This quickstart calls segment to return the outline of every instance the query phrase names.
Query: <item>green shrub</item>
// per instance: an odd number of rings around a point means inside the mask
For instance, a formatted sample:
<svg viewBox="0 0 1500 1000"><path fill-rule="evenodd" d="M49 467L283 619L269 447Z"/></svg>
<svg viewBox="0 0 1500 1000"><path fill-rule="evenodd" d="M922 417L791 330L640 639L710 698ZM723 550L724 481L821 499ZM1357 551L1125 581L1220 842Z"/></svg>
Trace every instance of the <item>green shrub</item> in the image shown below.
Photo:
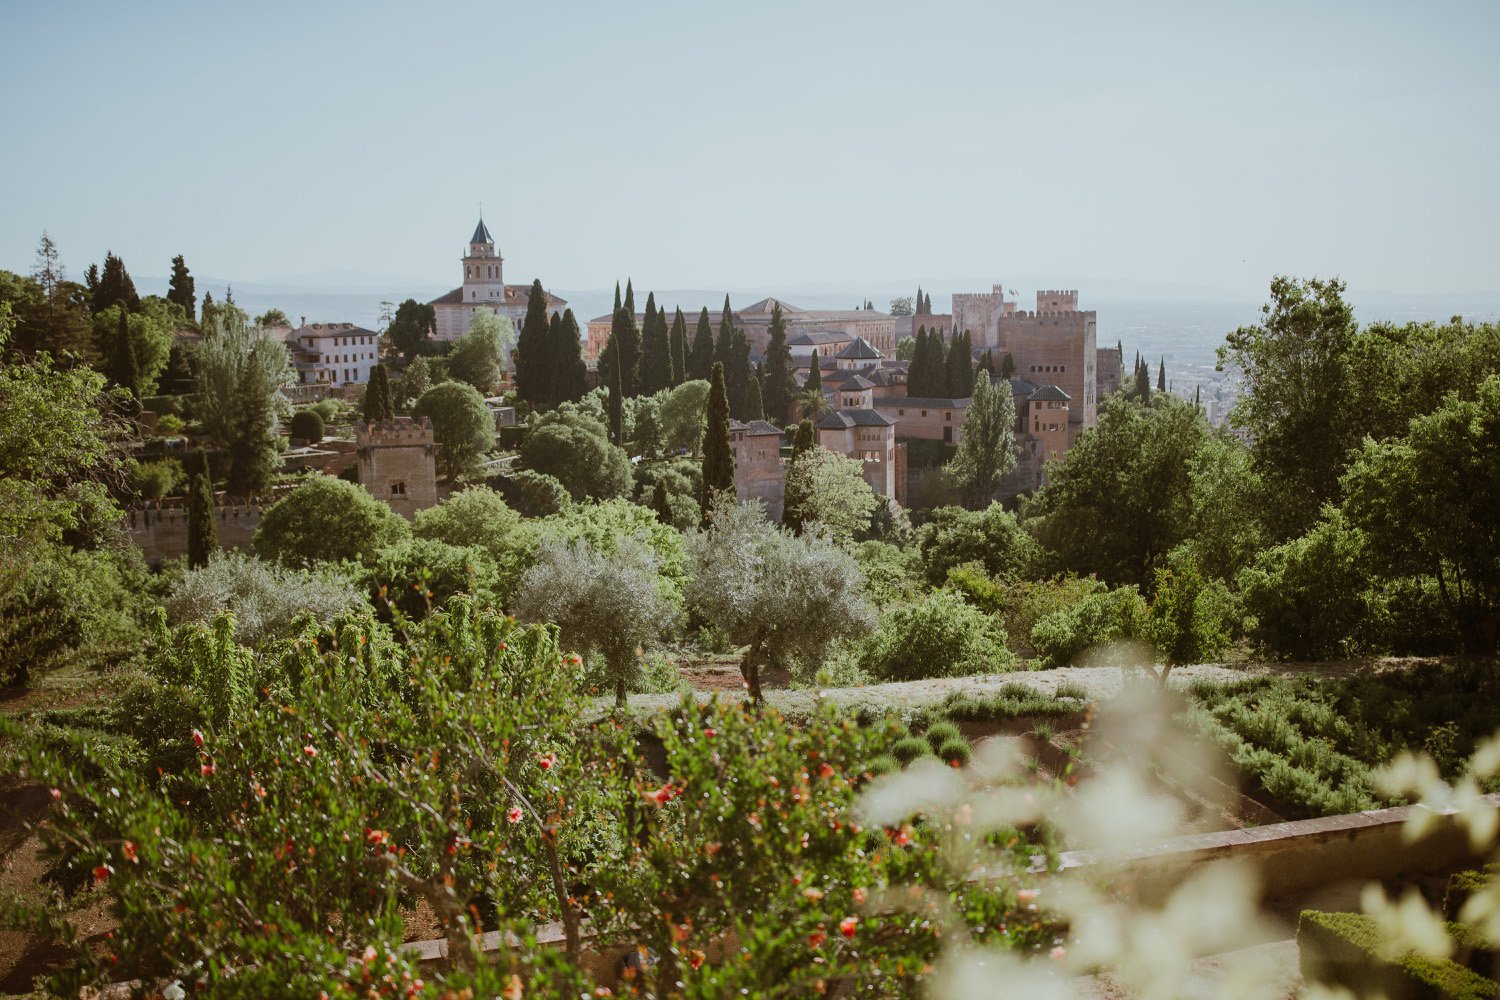
<svg viewBox="0 0 1500 1000"><path fill-rule="evenodd" d="M922 567L930 583L935 586L942 585L951 569L969 563L978 562L989 575L999 577L1017 576L1030 568L1039 556L1036 542L1022 529L1014 515L996 502L981 511L969 511L959 507L943 507L932 511L929 519L917 532L917 541Z"/></svg>
<svg viewBox="0 0 1500 1000"><path fill-rule="evenodd" d="M186 426L185 420L173 413L167 413L160 416L155 427L155 432L158 436L169 437L179 435Z"/></svg>
<svg viewBox="0 0 1500 1000"><path fill-rule="evenodd" d="M1361 913L1328 913L1306 909L1299 917L1297 937L1300 964L1305 982L1346 989L1358 997L1375 995L1450 1000L1490 1000L1500 995L1500 985L1453 961L1410 954L1396 959L1384 958L1384 937L1375 919Z"/></svg>
<svg viewBox="0 0 1500 1000"><path fill-rule="evenodd" d="M361 561L387 545L395 543L410 534L406 520L358 486L329 476L315 475L267 509L251 545L257 555L289 565L311 566L322 562Z"/></svg>
<svg viewBox="0 0 1500 1000"><path fill-rule="evenodd" d="M1252 565L1240 573L1238 585L1246 613L1255 620L1250 636L1264 651L1286 658L1314 660L1349 655L1360 649L1358 637L1370 614L1364 535L1333 508L1327 508L1322 519L1307 534L1259 553Z"/></svg>
<svg viewBox="0 0 1500 1000"><path fill-rule="evenodd" d="M1055 695L1059 698L1069 698L1081 701L1090 701L1090 695L1085 688L1075 682L1064 682L1056 688Z"/></svg>
<svg viewBox="0 0 1500 1000"><path fill-rule="evenodd" d="M292 417L289 423L290 437L314 444L322 441L325 431L325 421L317 410L309 408L297 411Z"/></svg>
<svg viewBox="0 0 1500 1000"><path fill-rule="evenodd" d="M191 622L209 623L226 610L235 616L237 638L251 648L269 640L289 638L300 630L299 620L307 618L328 626L343 611L368 607L354 582L329 567L317 572L292 569L237 552L214 552L205 567L185 572L174 586L165 604L169 621L175 625Z"/></svg>
<svg viewBox="0 0 1500 1000"><path fill-rule="evenodd" d="M1000 604L992 610L1000 617L1011 648L1018 651L1025 650L1034 654L1031 644L1032 632L1038 622L1049 614L1070 609L1089 595L1106 590L1105 586L1091 577L1064 576L1039 581L1017 580L1006 585L1000 597Z"/></svg>
<svg viewBox="0 0 1500 1000"><path fill-rule="evenodd" d="M181 466L175 459L166 458L158 460L135 464L134 471L137 490L144 499L156 501L173 494L183 482L185 477Z"/></svg>
<svg viewBox="0 0 1500 1000"><path fill-rule="evenodd" d="M1076 664L1087 652L1098 658L1113 659L1107 645L1138 640L1144 631L1147 607L1135 586L1092 593L1065 611L1053 612L1037 622L1032 631L1031 642L1046 669Z"/></svg>
<svg viewBox="0 0 1500 1000"><path fill-rule="evenodd" d="M930 677L957 676L1011 669L1014 661L994 620L966 604L954 594L939 591L916 603L894 607L884 615L875 634L863 644L860 665L873 676L886 680L912 680Z"/></svg>
<svg viewBox="0 0 1500 1000"><path fill-rule="evenodd" d="M932 749L926 740L915 736L907 736L895 742L890 749L890 755L903 765L910 764L913 760L932 754Z"/></svg>
<svg viewBox="0 0 1500 1000"><path fill-rule="evenodd" d="M893 755L885 754L871 759L866 766L866 773L873 777L878 777L882 775L893 773L901 769L901 764Z"/></svg>
<svg viewBox="0 0 1500 1000"><path fill-rule="evenodd" d="M1219 580L1205 580L1195 565L1189 562L1174 568L1160 568L1155 571L1155 592L1145 623L1145 632L1165 665L1174 666L1199 663L1216 656L1229 646L1234 628L1233 601L1227 589Z"/></svg>
<svg viewBox="0 0 1500 1000"><path fill-rule="evenodd" d="M379 609L393 607L409 618L424 618L431 609L442 606L456 594L495 594L499 584L499 574L495 564L485 550L476 546L459 546L428 538L408 538L376 551L363 579Z"/></svg>
<svg viewBox="0 0 1500 1000"><path fill-rule="evenodd" d="M946 742L962 738L958 727L950 721L940 721L929 726L923 735L935 752Z"/></svg>
<svg viewBox="0 0 1500 1000"><path fill-rule="evenodd" d="M956 762L965 765L971 760L971 749L969 743L961 737L955 737L944 742L936 749L935 753L938 758L946 763Z"/></svg>
<svg viewBox="0 0 1500 1000"><path fill-rule="evenodd" d="M525 517L537 518L555 515L571 506L572 501L567 489L559 479L547 474L527 469L500 478L495 484L509 506Z"/></svg>

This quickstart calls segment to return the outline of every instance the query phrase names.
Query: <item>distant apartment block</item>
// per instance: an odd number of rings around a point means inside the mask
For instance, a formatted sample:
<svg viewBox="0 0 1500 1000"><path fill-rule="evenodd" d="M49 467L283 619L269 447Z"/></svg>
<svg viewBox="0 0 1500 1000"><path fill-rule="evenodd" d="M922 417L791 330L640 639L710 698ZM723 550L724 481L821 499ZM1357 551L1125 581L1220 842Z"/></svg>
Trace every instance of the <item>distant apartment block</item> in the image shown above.
<svg viewBox="0 0 1500 1000"><path fill-rule="evenodd" d="M348 323L320 323L304 324L294 329L282 328L281 334L289 350L299 385L321 385L334 386L363 384L368 381L371 369L378 363L379 333Z"/></svg>

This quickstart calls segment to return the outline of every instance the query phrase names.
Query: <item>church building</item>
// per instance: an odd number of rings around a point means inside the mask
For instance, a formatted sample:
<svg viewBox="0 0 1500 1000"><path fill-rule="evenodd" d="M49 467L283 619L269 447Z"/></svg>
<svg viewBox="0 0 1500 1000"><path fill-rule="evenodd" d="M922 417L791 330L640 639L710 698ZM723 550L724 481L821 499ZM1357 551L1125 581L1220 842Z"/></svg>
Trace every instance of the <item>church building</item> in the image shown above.
<svg viewBox="0 0 1500 1000"><path fill-rule="evenodd" d="M434 308L436 324L435 339L439 341L451 341L466 334L477 311L484 310L510 318L518 332L524 320L531 285L505 285L503 277L503 259L496 247L494 240L481 217L469 242L467 252L463 258L463 285L430 302ZM562 312L566 307L566 301L548 293L547 313Z"/></svg>

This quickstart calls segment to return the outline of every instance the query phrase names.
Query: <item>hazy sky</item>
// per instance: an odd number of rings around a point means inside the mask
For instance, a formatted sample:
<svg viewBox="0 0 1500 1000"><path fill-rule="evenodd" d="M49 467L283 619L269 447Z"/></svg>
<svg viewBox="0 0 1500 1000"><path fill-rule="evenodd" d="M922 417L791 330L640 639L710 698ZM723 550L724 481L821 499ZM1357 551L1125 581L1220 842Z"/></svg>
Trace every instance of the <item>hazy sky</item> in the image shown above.
<svg viewBox="0 0 1500 1000"><path fill-rule="evenodd" d="M538 275L555 288L601 287L629 273L640 287L679 288L1030 274L1195 283L1259 294L1273 273L1342 274L1354 287L1418 292L1500 289L1500 62L1500 3L1194 3L1148 10L1138 3L826 3L307 2L292 4L5 2L0 44L0 267L27 270L42 228L54 236L73 275L112 248L137 275L164 274L178 252L196 273L246 281L348 268L451 283L481 200L515 283Z"/></svg>

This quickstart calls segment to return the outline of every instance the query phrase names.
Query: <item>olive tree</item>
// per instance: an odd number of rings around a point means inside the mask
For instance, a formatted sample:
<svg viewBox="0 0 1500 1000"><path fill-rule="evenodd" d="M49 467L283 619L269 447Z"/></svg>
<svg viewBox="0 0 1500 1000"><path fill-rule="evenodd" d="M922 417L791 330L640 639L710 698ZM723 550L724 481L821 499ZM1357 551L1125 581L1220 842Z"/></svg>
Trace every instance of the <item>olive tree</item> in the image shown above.
<svg viewBox="0 0 1500 1000"><path fill-rule="evenodd" d="M862 462L833 452L821 446L816 446L792 460L786 473L784 493L786 510L791 522L803 529L819 529L841 544L851 543L856 533L870 526L872 516L881 503L863 477Z"/></svg>
<svg viewBox="0 0 1500 1000"><path fill-rule="evenodd" d="M708 527L687 536L689 578L686 595L689 607L700 617L722 628L734 642L747 646L740 665L753 701L762 702L761 667L786 668L793 662L816 664L836 640L861 636L873 629L874 615L864 596L864 579L854 558L815 530L797 537L765 520L758 505L741 505L725 497L711 510Z"/></svg>
<svg viewBox="0 0 1500 1000"><path fill-rule="evenodd" d="M676 621L677 609L659 578L661 559L642 536L628 536L618 539L607 554L583 537L567 542L553 538L542 540L534 564L522 576L513 607L522 620L557 624L563 647L602 659L615 689L617 707L624 708L628 687L637 670L640 649L658 640Z"/></svg>

